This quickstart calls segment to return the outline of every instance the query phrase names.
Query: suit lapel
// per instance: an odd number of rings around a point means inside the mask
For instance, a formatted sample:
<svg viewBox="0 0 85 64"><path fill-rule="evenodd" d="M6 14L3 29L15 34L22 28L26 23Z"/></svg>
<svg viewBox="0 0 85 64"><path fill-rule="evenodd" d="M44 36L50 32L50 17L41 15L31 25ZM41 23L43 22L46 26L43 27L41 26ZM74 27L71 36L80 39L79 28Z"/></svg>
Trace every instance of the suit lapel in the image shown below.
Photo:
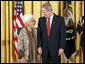
<svg viewBox="0 0 85 64"><path fill-rule="evenodd" d="M55 14L54 14L51 27L50 32L50 36L51 36L53 31L55 27L55 25L56 19Z"/></svg>
<svg viewBox="0 0 85 64"><path fill-rule="evenodd" d="M43 26L44 24L43 28L44 27L46 37L48 37L47 34L47 27L46 22L46 18L43 20L44 22Z"/></svg>

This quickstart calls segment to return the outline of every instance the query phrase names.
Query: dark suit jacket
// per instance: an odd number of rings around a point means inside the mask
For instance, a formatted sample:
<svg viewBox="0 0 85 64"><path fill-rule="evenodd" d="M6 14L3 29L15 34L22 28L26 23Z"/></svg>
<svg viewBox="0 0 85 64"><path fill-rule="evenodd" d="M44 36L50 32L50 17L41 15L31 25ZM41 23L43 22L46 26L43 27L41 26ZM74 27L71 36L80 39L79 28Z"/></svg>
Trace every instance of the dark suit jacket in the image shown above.
<svg viewBox="0 0 85 64"><path fill-rule="evenodd" d="M46 23L46 18L44 17L39 18L39 20L37 32L37 33L38 47L42 47L42 51L45 52L46 52L48 48L52 54L56 53L59 49L60 48L64 49L65 47L65 43L66 39L65 41L66 35L66 29L65 25L64 18L56 15L54 13L52 24L50 31L50 34L48 38L47 34Z"/></svg>

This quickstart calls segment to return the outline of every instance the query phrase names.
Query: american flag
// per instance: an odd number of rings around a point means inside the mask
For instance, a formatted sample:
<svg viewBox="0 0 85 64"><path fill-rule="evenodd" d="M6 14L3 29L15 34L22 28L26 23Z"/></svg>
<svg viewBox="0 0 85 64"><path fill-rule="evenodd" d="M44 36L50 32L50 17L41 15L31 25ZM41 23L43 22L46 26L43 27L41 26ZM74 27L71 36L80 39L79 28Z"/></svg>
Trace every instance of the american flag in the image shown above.
<svg viewBox="0 0 85 64"><path fill-rule="evenodd" d="M24 28L24 24L22 20L23 12L22 5L21 1L16 1L15 3L14 16L14 21L13 28L14 30L14 34L13 38L14 36L13 40L15 45L15 53L17 57L18 57L18 55L17 45L18 41L18 36L17 31L18 33L18 28Z"/></svg>

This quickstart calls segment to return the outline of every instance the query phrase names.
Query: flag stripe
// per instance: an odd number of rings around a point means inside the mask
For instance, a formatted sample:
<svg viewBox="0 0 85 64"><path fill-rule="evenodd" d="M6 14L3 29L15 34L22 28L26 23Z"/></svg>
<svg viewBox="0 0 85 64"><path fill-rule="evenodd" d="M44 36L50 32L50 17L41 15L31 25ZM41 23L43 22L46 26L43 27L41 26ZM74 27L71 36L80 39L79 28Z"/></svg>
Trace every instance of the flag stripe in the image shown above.
<svg viewBox="0 0 85 64"><path fill-rule="evenodd" d="M16 26L17 30L19 27L16 22Z"/></svg>
<svg viewBox="0 0 85 64"><path fill-rule="evenodd" d="M17 42L18 42L18 37L15 33L14 38L13 40Z"/></svg>
<svg viewBox="0 0 85 64"><path fill-rule="evenodd" d="M15 26L13 24L14 32L15 30Z"/></svg>
<svg viewBox="0 0 85 64"><path fill-rule="evenodd" d="M22 26L23 28L24 26L24 24L20 16L18 16L18 18Z"/></svg>
<svg viewBox="0 0 85 64"><path fill-rule="evenodd" d="M18 56L18 51L16 47L15 46L15 51L17 54Z"/></svg>
<svg viewBox="0 0 85 64"><path fill-rule="evenodd" d="M16 16L14 16L14 20L16 21Z"/></svg>
<svg viewBox="0 0 85 64"><path fill-rule="evenodd" d="M15 20L18 22L16 22L18 26L18 27L22 27L22 26L18 18Z"/></svg>

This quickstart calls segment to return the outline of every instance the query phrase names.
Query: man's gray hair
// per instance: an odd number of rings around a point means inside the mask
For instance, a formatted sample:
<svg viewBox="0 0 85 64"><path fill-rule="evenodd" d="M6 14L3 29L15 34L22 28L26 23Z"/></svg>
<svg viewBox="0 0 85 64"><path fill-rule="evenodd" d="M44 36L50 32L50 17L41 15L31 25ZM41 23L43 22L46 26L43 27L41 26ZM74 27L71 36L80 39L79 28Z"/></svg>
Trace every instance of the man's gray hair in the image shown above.
<svg viewBox="0 0 85 64"><path fill-rule="evenodd" d="M54 10L53 9L50 3L47 3L43 4L42 8L44 8L48 11L52 10L50 11Z"/></svg>

